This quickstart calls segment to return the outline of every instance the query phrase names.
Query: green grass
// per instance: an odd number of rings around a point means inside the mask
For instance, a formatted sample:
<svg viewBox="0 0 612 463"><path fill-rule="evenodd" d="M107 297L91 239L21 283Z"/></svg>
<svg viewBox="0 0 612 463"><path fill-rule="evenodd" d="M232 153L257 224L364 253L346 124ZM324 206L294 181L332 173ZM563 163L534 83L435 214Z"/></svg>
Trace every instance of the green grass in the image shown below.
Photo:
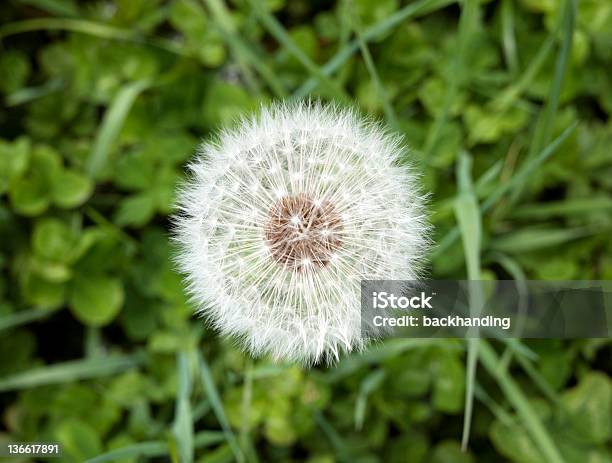
<svg viewBox="0 0 612 463"><path fill-rule="evenodd" d="M124 121L136 97L150 85L149 81L143 80L125 85L117 95L105 115L96 138L93 144L93 148L87 163L86 171L94 179L99 171L105 167L110 150L122 127Z"/></svg>
<svg viewBox="0 0 612 463"><path fill-rule="evenodd" d="M0 382L0 392L15 390L25 390L43 385L68 383L73 381L112 375L141 365L143 361L143 355L111 355L103 358L85 359L39 367L4 377Z"/></svg>
<svg viewBox="0 0 612 463"><path fill-rule="evenodd" d="M179 375L178 382L175 416L172 428L172 433L176 444L177 456L178 461L188 463L193 462L194 457L193 452L194 446L193 442L194 438L193 420L191 402L191 393L193 381L193 374L189 363L190 357L187 352L182 352L177 355L178 371Z"/></svg>
<svg viewBox="0 0 612 463"><path fill-rule="evenodd" d="M458 193L455 203L455 213L461 234L467 268L468 279L472 281L469 288L470 315L477 316L484 302L482 291L479 283L482 278L480 261L481 247L482 221L476 195L474 190L471 176L472 160L468 153L461 152L457 166ZM472 418L475 382L478 361L479 339L479 333L469 331L467 342L466 375L466 392L464 412L464 421L462 437L462 449L466 451L468 447Z"/></svg>
<svg viewBox="0 0 612 463"><path fill-rule="evenodd" d="M232 429L227 418L222 402L209 367L203 355L198 354L198 364L202 385L217 419L223 430L226 439L237 462L241 462L245 461L244 454Z"/></svg>
<svg viewBox="0 0 612 463"><path fill-rule="evenodd" d="M5 316L0 319L0 331L1 331L27 324L35 321L43 319L51 314L47 311L39 309L29 309Z"/></svg>
<svg viewBox="0 0 612 463"><path fill-rule="evenodd" d="M502 340L390 339L342 358L337 365L312 369L250 358L195 319L171 259L168 228L174 190L199 139L272 99L319 98L352 106L386 122L412 148L406 160L416 165L429 196L434 245L428 256L431 277L442 279L513 279L522 294L528 279L612 279L612 251L610 240L612 197L610 38L612 12L605 2L557 1L341 0L333 5L282 1L171 0L163 2L89 2L30 0L0 6L0 98L0 335L0 402L7 411L0 426L0 440L66 439L64 461L95 463L160 459L186 463L308 461L473 462L492 458L516 463L607 461L612 453L611 393L610 340ZM109 283L121 296L118 314L103 322L70 304L80 276ZM83 193L59 188L62 168L92 180L96 187ZM50 218L65 225L42 252L35 246L34 231ZM470 292L471 311L477 311L484 296L476 282ZM78 198L72 202L57 201L57 190ZM108 295L102 294L92 307L103 307Z"/></svg>

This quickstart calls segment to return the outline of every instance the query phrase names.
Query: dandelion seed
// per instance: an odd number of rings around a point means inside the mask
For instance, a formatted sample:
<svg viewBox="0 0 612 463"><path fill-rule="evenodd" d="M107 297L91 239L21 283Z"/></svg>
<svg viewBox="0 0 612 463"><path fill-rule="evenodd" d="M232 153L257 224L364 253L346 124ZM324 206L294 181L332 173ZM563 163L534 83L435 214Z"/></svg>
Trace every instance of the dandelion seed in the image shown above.
<svg viewBox="0 0 612 463"><path fill-rule="evenodd" d="M175 237L180 246L178 261L188 283L188 290L203 316L223 334L237 338L249 353L309 364L338 359L342 352L363 348L366 341L360 334L360 283L362 279L414 279L418 277L422 256L427 244L428 226L424 217L424 198L420 195L416 176L409 167L399 165L399 159L406 154L399 137L390 134L377 124L359 119L354 112L316 103L279 104L263 110L259 116L242 120L238 128L221 132L216 141L202 144L198 158L190 165L191 177L181 191L175 223Z"/></svg>

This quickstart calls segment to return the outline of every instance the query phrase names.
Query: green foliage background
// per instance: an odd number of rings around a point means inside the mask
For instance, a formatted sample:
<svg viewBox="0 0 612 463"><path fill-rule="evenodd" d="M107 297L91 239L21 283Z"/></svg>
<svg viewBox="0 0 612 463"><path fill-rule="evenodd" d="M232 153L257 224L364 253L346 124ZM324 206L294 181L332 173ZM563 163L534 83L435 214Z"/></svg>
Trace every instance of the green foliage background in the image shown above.
<svg viewBox="0 0 612 463"><path fill-rule="evenodd" d="M315 96L358 106L363 112L383 118L405 136L431 197L436 246L430 257L433 278L612 279L612 0L505 0L499 1L453 0L267 0L8 0L0 5L0 346L0 441L58 440L64 445L63 462L195 461L200 462L462 462L612 462L612 350L610 340L526 341L507 344L454 340L393 340L342 360L336 367L307 369L246 358L230 341L222 340L196 320L169 258L168 221L176 185L199 140L272 98ZM469 438L469 452L460 452L461 437Z"/></svg>

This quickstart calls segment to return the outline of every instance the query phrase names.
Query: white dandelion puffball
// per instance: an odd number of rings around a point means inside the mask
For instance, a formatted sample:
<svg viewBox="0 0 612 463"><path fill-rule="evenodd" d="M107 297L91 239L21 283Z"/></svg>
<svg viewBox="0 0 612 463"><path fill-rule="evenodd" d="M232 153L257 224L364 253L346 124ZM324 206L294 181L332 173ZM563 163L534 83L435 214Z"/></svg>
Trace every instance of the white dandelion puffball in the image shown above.
<svg viewBox="0 0 612 463"><path fill-rule="evenodd" d="M245 349L255 356L267 354L275 358L308 364L336 360L341 352L362 348L366 340L361 336L361 302L360 285L362 279L416 279L427 240L428 228L424 215L424 198L420 195L416 175L398 161L406 154L399 137L390 134L379 125L359 118L354 111L308 102L278 104L262 109L260 115L242 119L235 129L221 131L216 140L202 144L198 156L190 165L191 176L180 192L174 232L180 248L177 260L186 278L188 289L200 312L219 332L239 340Z"/></svg>

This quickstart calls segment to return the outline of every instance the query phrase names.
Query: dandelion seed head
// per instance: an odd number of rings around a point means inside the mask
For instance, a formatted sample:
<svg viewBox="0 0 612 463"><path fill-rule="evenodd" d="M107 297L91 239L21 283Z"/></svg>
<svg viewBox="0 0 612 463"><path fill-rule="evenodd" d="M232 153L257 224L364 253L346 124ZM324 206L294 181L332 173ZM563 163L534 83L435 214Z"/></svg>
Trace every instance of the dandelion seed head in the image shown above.
<svg viewBox="0 0 612 463"><path fill-rule="evenodd" d="M221 333L236 338L249 353L307 364L336 361L342 353L363 348L367 340L361 336L360 283L362 279L415 279L419 277L423 254L427 246L429 230L424 214L424 199L418 186L418 177L411 168L398 162L408 154L399 137L391 134L378 124L359 118L354 111L309 102L274 105L263 109L259 115L241 120L237 128L220 132L216 140L202 144L197 157L190 165L190 177L180 191L174 229L174 235L180 250L176 258L187 283L187 288L200 313Z"/></svg>

